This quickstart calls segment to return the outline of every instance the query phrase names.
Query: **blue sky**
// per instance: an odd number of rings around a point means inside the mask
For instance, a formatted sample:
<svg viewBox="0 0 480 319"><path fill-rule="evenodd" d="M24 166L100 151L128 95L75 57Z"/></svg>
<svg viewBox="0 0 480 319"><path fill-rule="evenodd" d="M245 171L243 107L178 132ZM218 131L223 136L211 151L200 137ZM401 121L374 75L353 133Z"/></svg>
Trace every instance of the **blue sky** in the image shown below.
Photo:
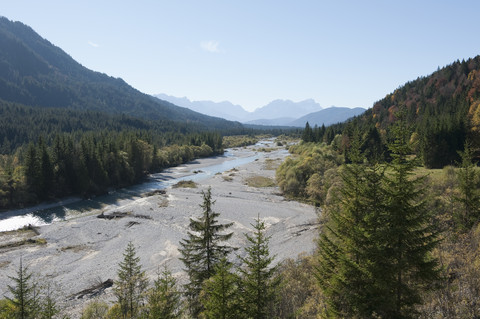
<svg viewBox="0 0 480 319"><path fill-rule="evenodd" d="M85 0L79 1L55 0L0 0L0 14L12 20L23 22L88 68L121 78L139 90L151 94L162 93L197 100L230 101L250 111L275 99L288 99L296 101L313 98L323 106L371 107L375 102L406 82L431 73L439 67L480 54L479 24L480 1L444 0L365 1L310 1L214 0L129 1Z"/></svg>

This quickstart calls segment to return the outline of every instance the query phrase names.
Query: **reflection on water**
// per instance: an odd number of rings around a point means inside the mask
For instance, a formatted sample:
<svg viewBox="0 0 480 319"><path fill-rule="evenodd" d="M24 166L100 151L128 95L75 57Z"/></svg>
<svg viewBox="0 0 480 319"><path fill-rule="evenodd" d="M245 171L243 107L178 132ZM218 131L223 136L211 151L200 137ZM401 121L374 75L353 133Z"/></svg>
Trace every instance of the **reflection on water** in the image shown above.
<svg viewBox="0 0 480 319"><path fill-rule="evenodd" d="M178 167L165 170L166 173L160 173L151 175L145 183L114 191L108 194L84 200L76 198L71 198L58 203L43 204L32 208L11 211L0 214L0 231L6 231L18 229L28 225L39 226L46 225L56 221L64 220L68 218L84 212L102 208L106 205L119 205L124 200L135 198L146 192L166 188L177 183L182 180L187 180L200 181L222 172L227 171L237 166L243 165L254 161L258 156L254 156L239 158L234 157L232 153L226 151L225 155L219 157L225 160L219 164L200 168L200 171L195 172L191 167L199 162L197 161ZM187 175L176 177L174 176L183 174L187 171Z"/></svg>

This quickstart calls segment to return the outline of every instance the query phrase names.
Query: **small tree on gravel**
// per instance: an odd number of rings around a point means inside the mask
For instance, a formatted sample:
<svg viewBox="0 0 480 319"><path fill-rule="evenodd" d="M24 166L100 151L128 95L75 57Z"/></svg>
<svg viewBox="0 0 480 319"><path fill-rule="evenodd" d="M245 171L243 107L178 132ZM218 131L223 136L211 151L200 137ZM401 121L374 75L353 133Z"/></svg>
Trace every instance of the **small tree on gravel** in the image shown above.
<svg viewBox="0 0 480 319"><path fill-rule="evenodd" d="M192 317L197 318L199 314L202 310L202 306L198 299L200 293L202 289L203 282L211 277L215 274L215 267L221 259L230 253L233 249L232 247L220 244L230 239L233 233L222 234L222 232L233 225L233 223L223 224L219 224L217 219L220 214L213 212L212 207L215 202L211 200L211 187L206 192L202 192L203 196L203 202L200 206L203 210L203 216L199 219L190 219L188 238L184 239L180 242L181 247L179 250L182 256L180 259L184 264L190 281L185 285L186 295L189 305L189 310Z"/></svg>
<svg viewBox="0 0 480 319"><path fill-rule="evenodd" d="M36 285L32 281L32 273L28 271L28 267L24 267L22 259L20 259L19 269L16 277L9 277L16 284L12 286L7 286L13 298L7 298L11 303L13 305L14 311L11 318L29 319L35 317L38 306L38 293Z"/></svg>
<svg viewBox="0 0 480 319"><path fill-rule="evenodd" d="M117 298L122 314L124 318L134 318L138 315L142 301L144 300L145 294L148 284L145 273L142 269L140 263L140 258L136 256L135 248L132 242L129 242L123 255L125 259L119 264L118 275L118 280L115 282L114 293Z"/></svg>

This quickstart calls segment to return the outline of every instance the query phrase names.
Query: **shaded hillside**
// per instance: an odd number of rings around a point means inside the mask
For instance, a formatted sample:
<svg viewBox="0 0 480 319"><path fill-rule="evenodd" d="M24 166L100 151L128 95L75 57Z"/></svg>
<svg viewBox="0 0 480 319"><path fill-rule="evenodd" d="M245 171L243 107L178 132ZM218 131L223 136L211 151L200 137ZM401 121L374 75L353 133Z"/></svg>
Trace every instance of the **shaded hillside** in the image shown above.
<svg viewBox="0 0 480 319"><path fill-rule="evenodd" d="M411 125L412 135L412 141L418 142L416 152L422 156L425 166L433 168L437 168L456 163L459 159L458 151L463 150L464 144L467 139L475 143L474 147L478 147L478 133L480 125L480 56L464 61L458 61L435 72L428 76L419 78L404 85L374 104L374 106L349 124L346 128L346 133L351 137L354 126L359 127L364 134L364 139L369 136L379 136L371 130L376 129L384 142L389 138L387 129L396 119L396 113L400 110L404 110L407 121ZM348 139L344 142L344 146L348 148Z"/></svg>
<svg viewBox="0 0 480 319"><path fill-rule="evenodd" d="M184 108L178 107L168 102L156 99L133 88L121 79L110 77L101 73L92 71L84 67L59 48L42 38L29 27L19 22L12 22L0 16L0 99L38 107L46 107L67 108L81 110L91 110L119 114L117 113L155 120L164 119L188 122L201 123L207 128L223 128L240 127L240 123L235 123L203 115Z"/></svg>

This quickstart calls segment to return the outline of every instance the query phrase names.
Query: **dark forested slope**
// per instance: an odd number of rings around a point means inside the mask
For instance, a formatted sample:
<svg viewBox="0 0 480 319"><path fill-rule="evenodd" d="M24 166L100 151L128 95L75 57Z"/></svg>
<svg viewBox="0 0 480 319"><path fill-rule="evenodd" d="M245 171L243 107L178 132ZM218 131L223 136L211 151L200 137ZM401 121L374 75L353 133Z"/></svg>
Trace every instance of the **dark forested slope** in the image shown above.
<svg viewBox="0 0 480 319"><path fill-rule="evenodd" d="M188 109L176 106L168 102L159 100L136 90L121 79L110 77L101 73L92 71L82 66L62 50L41 37L33 30L20 22L13 22L4 17L0 17L0 99L38 107L50 107L89 110L111 113L119 113L154 120L164 119L197 123L201 123L206 128L228 128L240 126L240 124L199 114Z"/></svg>
<svg viewBox="0 0 480 319"><path fill-rule="evenodd" d="M441 167L445 165L452 164L459 159L457 151L462 150L466 139L476 140L475 133L477 129L480 98L480 55L467 61L459 61L438 70L429 76L420 78L404 85L374 104L373 108L365 113L364 118L373 121L379 130L385 130L387 126L391 124L395 117L394 113L403 107L406 111L407 120L413 125L415 134L411 137L418 140L418 151L423 155L424 163L430 167Z"/></svg>
<svg viewBox="0 0 480 319"><path fill-rule="evenodd" d="M411 139L416 145L415 151L417 155L421 156L425 165L430 168L440 168L446 165L454 164L460 160L458 151L462 151L467 140L476 148L480 147L480 139L478 135L480 128L480 56L464 61L458 61L438 70L430 75L407 83L377 102L363 114L346 123L331 126L314 134L306 134L308 141L322 140L331 143L336 133L342 132L341 149L346 152L346 157L348 161L348 151L351 140L355 132L359 132L363 140L364 150L371 153L374 148L378 150L378 154L371 154L371 156L387 157L385 145L391 137L388 128L397 118L398 112L402 111L411 130Z"/></svg>

